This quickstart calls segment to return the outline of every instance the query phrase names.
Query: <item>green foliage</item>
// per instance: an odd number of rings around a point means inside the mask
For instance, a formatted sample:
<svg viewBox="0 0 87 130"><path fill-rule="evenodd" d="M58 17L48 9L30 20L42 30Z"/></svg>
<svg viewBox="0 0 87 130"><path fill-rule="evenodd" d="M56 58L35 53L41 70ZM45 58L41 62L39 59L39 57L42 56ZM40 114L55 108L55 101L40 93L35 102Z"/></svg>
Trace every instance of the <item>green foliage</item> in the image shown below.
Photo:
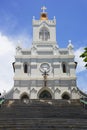
<svg viewBox="0 0 87 130"><path fill-rule="evenodd" d="M85 49L84 47L84 52L79 56L82 57L84 62L86 63L85 67L87 68L87 46Z"/></svg>

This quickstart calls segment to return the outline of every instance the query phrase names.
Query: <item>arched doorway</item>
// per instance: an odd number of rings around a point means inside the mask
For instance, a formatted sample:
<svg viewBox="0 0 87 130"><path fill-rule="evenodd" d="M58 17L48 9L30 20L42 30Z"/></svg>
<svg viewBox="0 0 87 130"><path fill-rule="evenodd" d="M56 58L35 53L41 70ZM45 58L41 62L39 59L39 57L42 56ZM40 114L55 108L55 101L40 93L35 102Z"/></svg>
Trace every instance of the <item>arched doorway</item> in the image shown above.
<svg viewBox="0 0 87 130"><path fill-rule="evenodd" d="M22 102L27 103L29 102L29 97L25 92L23 95L22 93L21 100Z"/></svg>
<svg viewBox="0 0 87 130"><path fill-rule="evenodd" d="M69 94L67 93L65 93L62 95L62 99L67 100L71 99L70 98Z"/></svg>
<svg viewBox="0 0 87 130"><path fill-rule="evenodd" d="M49 91L45 90L41 92L39 96L39 99L46 99L44 100L48 99L52 99L52 96Z"/></svg>

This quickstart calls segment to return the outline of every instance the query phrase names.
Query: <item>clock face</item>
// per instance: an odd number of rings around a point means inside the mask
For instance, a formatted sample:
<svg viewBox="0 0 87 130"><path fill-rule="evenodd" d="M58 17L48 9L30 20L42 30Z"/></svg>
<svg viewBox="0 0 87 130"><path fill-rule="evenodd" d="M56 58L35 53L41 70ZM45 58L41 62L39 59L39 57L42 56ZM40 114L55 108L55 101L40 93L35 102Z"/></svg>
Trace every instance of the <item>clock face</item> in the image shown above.
<svg viewBox="0 0 87 130"><path fill-rule="evenodd" d="M40 69L42 72L46 72L44 71L49 72L50 71L50 67L48 63L44 63L42 64L41 64Z"/></svg>

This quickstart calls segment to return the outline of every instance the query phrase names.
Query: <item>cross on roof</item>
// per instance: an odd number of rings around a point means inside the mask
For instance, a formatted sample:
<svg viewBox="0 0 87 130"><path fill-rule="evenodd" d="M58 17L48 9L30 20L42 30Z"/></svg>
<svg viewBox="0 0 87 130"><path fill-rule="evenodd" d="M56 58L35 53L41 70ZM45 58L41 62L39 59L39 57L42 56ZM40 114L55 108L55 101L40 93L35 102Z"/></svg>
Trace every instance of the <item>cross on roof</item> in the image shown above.
<svg viewBox="0 0 87 130"><path fill-rule="evenodd" d="M43 14L47 8L44 6L40 9L43 11Z"/></svg>

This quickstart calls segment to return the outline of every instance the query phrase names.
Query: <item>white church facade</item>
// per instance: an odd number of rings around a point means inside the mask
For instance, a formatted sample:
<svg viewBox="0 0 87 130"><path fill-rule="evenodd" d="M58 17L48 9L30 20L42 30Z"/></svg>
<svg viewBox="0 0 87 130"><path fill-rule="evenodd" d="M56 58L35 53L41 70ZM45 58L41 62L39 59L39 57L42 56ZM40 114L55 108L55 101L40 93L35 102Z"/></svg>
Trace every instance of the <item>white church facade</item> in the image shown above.
<svg viewBox="0 0 87 130"><path fill-rule="evenodd" d="M74 57L73 46L70 40L69 41L67 48L59 48L59 47L56 40L56 20L55 16L52 20L49 20L47 14L46 9L44 6L42 9L41 15L39 20L36 20L34 16L32 21L33 25L33 34L32 47L30 48L24 49L20 46L16 46L16 51L14 67L14 80L13 95L13 99L21 99L25 98L34 99L79 99L80 97L79 90L78 92L76 81L76 72L75 74L76 68L76 64L74 60Z"/></svg>

